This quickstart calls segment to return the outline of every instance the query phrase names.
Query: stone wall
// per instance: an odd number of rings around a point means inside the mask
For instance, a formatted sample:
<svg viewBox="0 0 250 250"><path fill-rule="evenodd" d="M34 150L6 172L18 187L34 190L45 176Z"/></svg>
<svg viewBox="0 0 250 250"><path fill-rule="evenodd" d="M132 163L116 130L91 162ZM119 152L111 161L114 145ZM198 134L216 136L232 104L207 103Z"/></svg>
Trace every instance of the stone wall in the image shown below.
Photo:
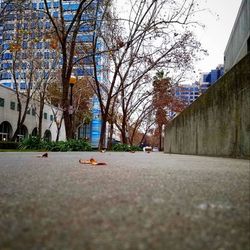
<svg viewBox="0 0 250 250"><path fill-rule="evenodd" d="M198 155L224 156L231 157L250 158L250 53L221 78L212 86L208 89L206 93L198 98L190 107L185 110L166 127L164 149L165 153L193 154Z"/></svg>

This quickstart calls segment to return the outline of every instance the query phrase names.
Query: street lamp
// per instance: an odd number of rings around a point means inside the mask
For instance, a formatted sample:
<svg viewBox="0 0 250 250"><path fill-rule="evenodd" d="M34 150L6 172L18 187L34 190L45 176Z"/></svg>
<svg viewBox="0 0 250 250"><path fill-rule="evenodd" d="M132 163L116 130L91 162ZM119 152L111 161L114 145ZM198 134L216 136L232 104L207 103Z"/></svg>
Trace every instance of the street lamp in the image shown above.
<svg viewBox="0 0 250 250"><path fill-rule="evenodd" d="M73 87L76 82L76 80L77 80L75 76L71 76L69 81L70 87L70 105L72 109L73 112L72 100L73 94ZM71 115L73 113L72 111Z"/></svg>
<svg viewBox="0 0 250 250"><path fill-rule="evenodd" d="M75 76L72 75L69 80L70 88L70 102L69 111L70 121L72 132L72 137L73 135L73 130L72 126L73 126L72 122L73 108L73 87L77 80Z"/></svg>

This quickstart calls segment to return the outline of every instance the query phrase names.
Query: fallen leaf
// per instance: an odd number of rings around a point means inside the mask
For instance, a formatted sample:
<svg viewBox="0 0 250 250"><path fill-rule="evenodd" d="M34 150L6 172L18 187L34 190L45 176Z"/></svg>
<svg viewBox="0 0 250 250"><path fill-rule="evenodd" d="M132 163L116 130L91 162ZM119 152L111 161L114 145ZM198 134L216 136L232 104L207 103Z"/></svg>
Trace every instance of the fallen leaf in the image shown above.
<svg viewBox="0 0 250 250"><path fill-rule="evenodd" d="M96 165L97 163L98 162L94 159L92 158L89 160L92 165Z"/></svg>
<svg viewBox="0 0 250 250"><path fill-rule="evenodd" d="M84 164L91 164L90 160L85 160L81 159L80 158L79 163Z"/></svg>
<svg viewBox="0 0 250 250"><path fill-rule="evenodd" d="M44 153L44 154L36 157L40 158L48 158L48 153Z"/></svg>
<svg viewBox="0 0 250 250"><path fill-rule="evenodd" d="M83 164L98 165L108 165L104 162L98 162L94 159L92 158L89 160L85 160L81 159L80 158L79 163Z"/></svg>

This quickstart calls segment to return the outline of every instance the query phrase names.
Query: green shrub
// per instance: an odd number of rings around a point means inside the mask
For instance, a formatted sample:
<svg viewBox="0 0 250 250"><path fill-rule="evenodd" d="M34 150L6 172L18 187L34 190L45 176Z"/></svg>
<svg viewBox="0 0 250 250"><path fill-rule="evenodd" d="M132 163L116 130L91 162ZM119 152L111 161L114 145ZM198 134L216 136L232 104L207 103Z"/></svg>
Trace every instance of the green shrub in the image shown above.
<svg viewBox="0 0 250 250"><path fill-rule="evenodd" d="M40 138L31 136L30 137L25 139L20 142L19 147L21 149L33 149L35 150L40 149L44 150L57 152L62 151L62 152L71 151L91 151L92 149L90 145L87 141L81 140L76 140L60 141L56 142L54 141L50 142L45 140L41 140Z"/></svg>
<svg viewBox="0 0 250 250"><path fill-rule="evenodd" d="M118 151L124 152L129 151L129 145L125 144L117 144L113 146L112 149L114 151L120 152Z"/></svg>
<svg viewBox="0 0 250 250"><path fill-rule="evenodd" d="M87 141L83 140L75 140L71 139L66 142L67 143L68 151L90 151L92 150L90 145Z"/></svg>
<svg viewBox="0 0 250 250"><path fill-rule="evenodd" d="M136 151L141 151L141 148L137 146L132 145L132 146L125 144L117 144L113 146L112 149L114 151L121 152Z"/></svg>
<svg viewBox="0 0 250 250"><path fill-rule="evenodd" d="M67 148L66 142L62 141L57 141L59 142L51 141L53 142L46 141L44 144L44 148L49 151L57 152L61 151L64 152L68 151L68 146Z"/></svg>
<svg viewBox="0 0 250 250"><path fill-rule="evenodd" d="M138 146L133 145L131 146L130 147L130 151L142 151L143 149Z"/></svg>
<svg viewBox="0 0 250 250"><path fill-rule="evenodd" d="M25 138L20 142L19 143L19 148L22 149L33 149L38 150L36 149L41 149L41 139L38 137L32 136L28 136L30 137Z"/></svg>
<svg viewBox="0 0 250 250"><path fill-rule="evenodd" d="M19 145L17 142L5 141L0 141L0 149L17 149Z"/></svg>

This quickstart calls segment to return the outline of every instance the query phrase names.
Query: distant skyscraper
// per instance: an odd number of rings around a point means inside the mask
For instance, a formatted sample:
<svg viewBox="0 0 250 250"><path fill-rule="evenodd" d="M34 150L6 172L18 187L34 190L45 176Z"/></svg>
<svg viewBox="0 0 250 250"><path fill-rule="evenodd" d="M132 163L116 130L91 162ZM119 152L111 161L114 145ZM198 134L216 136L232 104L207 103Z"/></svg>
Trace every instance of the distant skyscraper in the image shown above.
<svg viewBox="0 0 250 250"><path fill-rule="evenodd" d="M223 65L219 65L215 68L217 69L213 69L208 73L202 73L201 76L200 83L201 93L205 93L208 88L212 85L222 76L223 76L224 72L224 67Z"/></svg>
<svg viewBox="0 0 250 250"><path fill-rule="evenodd" d="M174 94L177 98L181 100L188 105L189 105L199 97L200 93L199 81L194 83L190 85L188 84L178 85L174 90Z"/></svg>
<svg viewBox="0 0 250 250"><path fill-rule="evenodd" d="M207 82L211 84L211 85L217 81L224 73L224 69L223 65L219 65L216 67L217 68L212 70L208 73L202 73L202 77L203 81L201 82Z"/></svg>
<svg viewBox="0 0 250 250"><path fill-rule="evenodd" d="M208 73L203 73L201 74L201 78L199 82L195 82L190 85L191 84L178 85L174 90L174 95L179 99L183 101L188 105L189 105L193 102L202 94L206 92L208 88L216 82L224 73L224 69L223 65L218 65L217 68L212 70Z"/></svg>

